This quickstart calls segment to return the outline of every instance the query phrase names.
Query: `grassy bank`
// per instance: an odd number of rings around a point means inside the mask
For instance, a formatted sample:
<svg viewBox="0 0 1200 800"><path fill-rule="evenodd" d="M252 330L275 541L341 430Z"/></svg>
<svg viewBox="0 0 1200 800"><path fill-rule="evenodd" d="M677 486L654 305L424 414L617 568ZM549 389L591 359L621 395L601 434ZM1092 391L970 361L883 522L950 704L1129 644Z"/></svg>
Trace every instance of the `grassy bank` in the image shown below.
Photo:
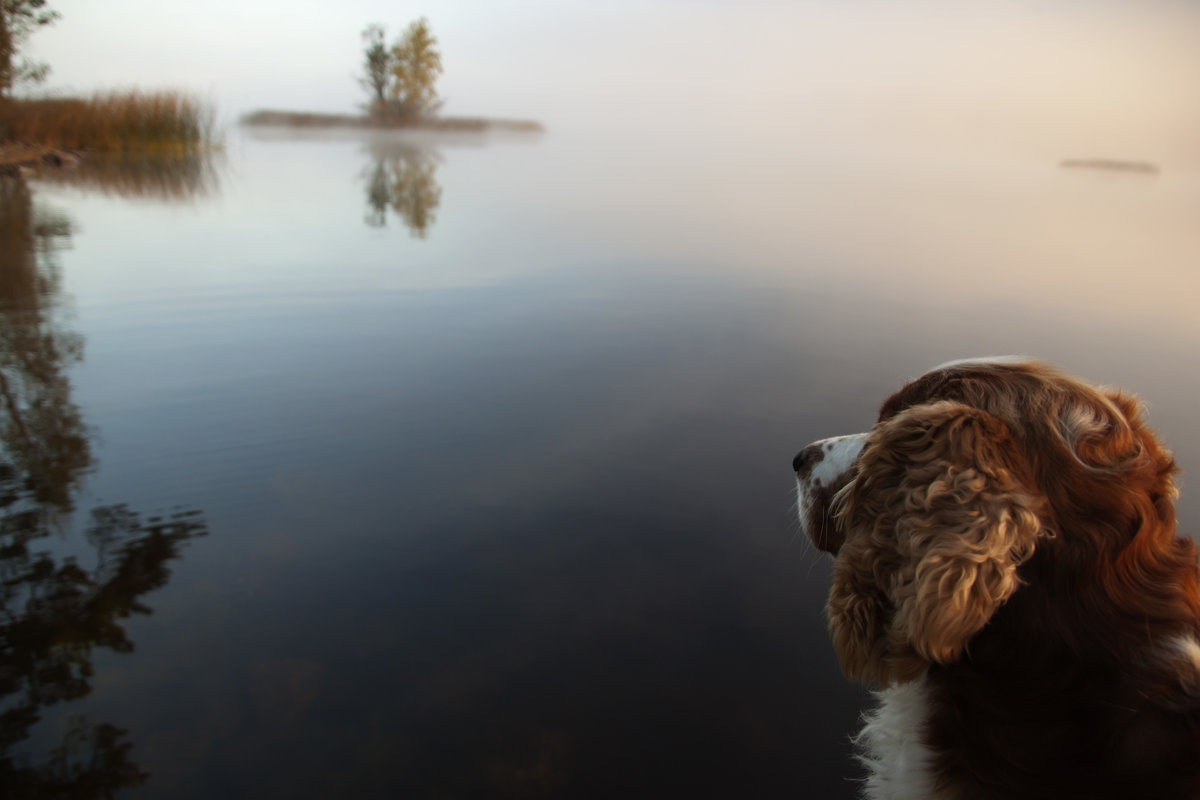
<svg viewBox="0 0 1200 800"><path fill-rule="evenodd" d="M489 130L501 130L527 132L539 132L543 130L542 124L528 120L496 119L473 117L423 117L347 115L267 110L259 110L242 117L241 124L252 126L279 126L305 128L328 128L409 129L454 132L485 132Z"/></svg>
<svg viewBox="0 0 1200 800"><path fill-rule="evenodd" d="M215 140L215 113L210 105L182 92L170 91L149 92L127 91L98 93L89 98L19 99L0 99L0 141L14 141L61 149L117 152L186 149L212 144Z"/></svg>

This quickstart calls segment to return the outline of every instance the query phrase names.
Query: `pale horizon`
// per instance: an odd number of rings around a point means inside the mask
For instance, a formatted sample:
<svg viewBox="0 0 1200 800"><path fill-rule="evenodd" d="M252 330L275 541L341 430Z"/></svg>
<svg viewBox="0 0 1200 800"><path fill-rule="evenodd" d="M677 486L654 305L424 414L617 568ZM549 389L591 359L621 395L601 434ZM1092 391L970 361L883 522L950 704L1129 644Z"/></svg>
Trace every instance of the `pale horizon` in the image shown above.
<svg viewBox="0 0 1200 800"><path fill-rule="evenodd" d="M789 141L911 138L1036 150L1048 157L1107 156L1144 159L1190 170L1200 168L1200 99L1191 77L1200 73L1200 8L1180 2L1070 4L909 2L904 4L752 3L732 7L674 2L604 4L525 2L519 6L464 2L405 7L365 0L332 6L273 2L193 4L111 0L102 7L79 0L57 0L62 19L32 36L27 52L52 66L49 81L36 92L55 94L130 87L185 89L213 102L223 124L257 108L353 114L367 97L356 81L362 58L361 30L369 23L384 23L391 38L420 15L428 18L446 67L438 86L446 114L535 119L550 127L584 127L615 137L688 134L699 124L718 134L762 136L785 147Z"/></svg>

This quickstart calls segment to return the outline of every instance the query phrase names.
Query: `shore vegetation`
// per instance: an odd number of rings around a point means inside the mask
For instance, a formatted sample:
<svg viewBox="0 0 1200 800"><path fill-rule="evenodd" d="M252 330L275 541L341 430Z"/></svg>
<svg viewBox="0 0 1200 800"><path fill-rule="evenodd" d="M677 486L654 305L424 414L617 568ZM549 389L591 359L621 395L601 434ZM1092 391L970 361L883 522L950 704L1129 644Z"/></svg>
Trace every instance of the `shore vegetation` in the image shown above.
<svg viewBox="0 0 1200 800"><path fill-rule="evenodd" d="M171 90L147 91L134 89L98 92L88 97L29 96L17 90L45 81L50 66L32 61L23 54L31 34L59 19L60 14L47 6L47 0L0 0L0 175L19 175L25 170L76 163L83 152L124 155L135 153L148 157L187 155L217 144L214 108L190 93Z"/></svg>
<svg viewBox="0 0 1200 800"><path fill-rule="evenodd" d="M97 93L87 98L0 99L0 141L32 143L51 148L115 152L180 149L185 150L216 144L215 113L211 105L187 93L169 90L159 91L128 90Z"/></svg>

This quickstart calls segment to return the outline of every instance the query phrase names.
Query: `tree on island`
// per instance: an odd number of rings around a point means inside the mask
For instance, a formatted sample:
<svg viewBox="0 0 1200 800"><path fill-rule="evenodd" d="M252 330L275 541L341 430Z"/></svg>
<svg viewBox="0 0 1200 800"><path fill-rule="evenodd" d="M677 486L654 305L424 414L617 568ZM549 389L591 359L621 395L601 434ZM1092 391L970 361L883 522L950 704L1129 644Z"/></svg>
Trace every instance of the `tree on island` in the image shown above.
<svg viewBox="0 0 1200 800"><path fill-rule="evenodd" d="M391 53L385 42L385 28L378 24L371 24L361 33L366 46L364 53L364 76L359 80L364 88L368 90L372 98L369 108L374 112L384 109L386 105L387 90L389 85L392 65Z"/></svg>
<svg viewBox="0 0 1200 800"><path fill-rule="evenodd" d="M44 80L49 71L49 65L33 62L26 58L17 60L18 53L30 35L38 28L52 23L60 17L59 12L46 8L46 0L0 0L0 96L10 96L14 87L21 83L36 83Z"/></svg>
<svg viewBox="0 0 1200 800"><path fill-rule="evenodd" d="M370 112L375 116L392 115L403 117L415 117L427 115L440 106L435 86L437 78L443 70L436 38L432 35L428 21L423 17L412 23L389 51L385 45L385 28L378 24L369 25L362 33L366 46L364 53L364 75L359 81L371 95Z"/></svg>
<svg viewBox="0 0 1200 800"><path fill-rule="evenodd" d="M435 83L442 70L441 57L436 47L438 41L431 34L427 20L423 17L411 24L405 33L393 48L393 82L391 88L391 98L403 114L420 115L436 109L438 105Z"/></svg>

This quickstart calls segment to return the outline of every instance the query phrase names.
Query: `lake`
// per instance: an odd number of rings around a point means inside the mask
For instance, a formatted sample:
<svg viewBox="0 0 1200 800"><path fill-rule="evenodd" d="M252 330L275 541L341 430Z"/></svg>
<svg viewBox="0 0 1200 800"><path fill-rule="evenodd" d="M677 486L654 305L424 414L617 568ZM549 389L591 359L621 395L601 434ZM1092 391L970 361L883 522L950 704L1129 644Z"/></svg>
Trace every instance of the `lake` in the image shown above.
<svg viewBox="0 0 1200 800"><path fill-rule="evenodd" d="M1196 426L1200 171L1165 163L1157 176L1061 169L1058 159L1081 154L989 145L645 130L610 137L553 125L544 135L418 136L235 130L212 161L98 163L22 183L1 179L0 308L2 567L4 582L3 773L20 796L239 797L853 797L850 741L865 695L841 676L824 627L830 563L798 534L790 460L809 440L869 428L880 402L906 379L950 358L1001 353L1036 354L1090 380L1136 390L1182 466L1181 530L1200 530L1200 426Z"/></svg>

